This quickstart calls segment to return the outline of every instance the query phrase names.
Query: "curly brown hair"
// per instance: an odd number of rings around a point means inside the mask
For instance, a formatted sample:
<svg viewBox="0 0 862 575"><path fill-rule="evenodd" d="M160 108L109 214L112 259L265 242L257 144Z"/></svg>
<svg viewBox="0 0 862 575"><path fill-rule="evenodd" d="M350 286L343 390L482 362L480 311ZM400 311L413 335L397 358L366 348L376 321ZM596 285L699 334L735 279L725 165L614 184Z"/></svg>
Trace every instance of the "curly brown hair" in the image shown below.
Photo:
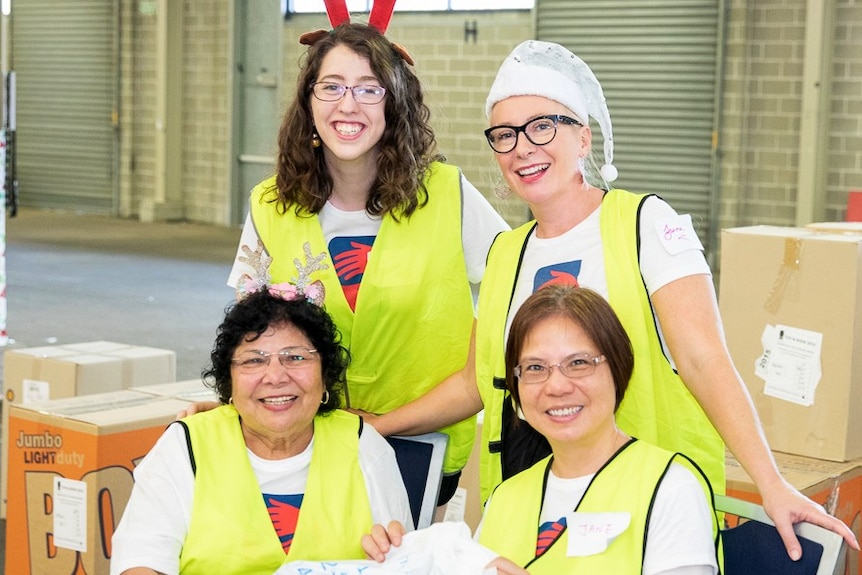
<svg viewBox="0 0 862 575"><path fill-rule="evenodd" d="M335 28L308 49L298 77L295 97L285 112L279 132L276 183L266 200L278 203L278 210L283 213L292 206L297 215L317 214L331 195L333 183L321 149L310 146L314 130L311 106L311 86L317 80L324 57L336 46L343 45L368 60L370 67L386 90L385 103L386 127L378 145L379 151L376 178L366 203L366 211L371 215L389 214L396 219L400 216L408 217L427 202L427 193L423 181L431 162L442 158L436 153L436 140L429 123L430 111L425 103L420 82L391 42L375 28L359 23L346 23Z"/></svg>

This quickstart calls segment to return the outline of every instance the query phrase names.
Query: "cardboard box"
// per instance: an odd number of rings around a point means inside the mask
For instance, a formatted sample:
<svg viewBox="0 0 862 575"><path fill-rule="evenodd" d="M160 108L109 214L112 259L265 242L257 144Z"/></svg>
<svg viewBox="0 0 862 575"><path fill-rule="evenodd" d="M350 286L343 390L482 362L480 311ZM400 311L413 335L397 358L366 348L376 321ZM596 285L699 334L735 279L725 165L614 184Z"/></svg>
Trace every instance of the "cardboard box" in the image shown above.
<svg viewBox="0 0 862 575"><path fill-rule="evenodd" d="M461 475L456 492L447 504L440 507L435 515L435 521L462 521L467 523L474 534L482 518L483 510L480 499L479 476L479 455L481 443L482 426L481 419L483 412L479 414L475 439L471 453Z"/></svg>
<svg viewBox="0 0 862 575"><path fill-rule="evenodd" d="M72 573L92 575L108 575L111 550L111 537L129 498L133 483L132 471L187 402L128 390L10 406L8 513L6 528L6 574L31 575L50 573Z"/></svg>
<svg viewBox="0 0 862 575"><path fill-rule="evenodd" d="M3 386L5 402L22 403L118 390L134 386L175 381L176 377L176 353L170 350L103 341L96 341L73 344L6 350L4 354L4 379Z"/></svg>
<svg viewBox="0 0 862 575"><path fill-rule="evenodd" d="M199 379L182 380L183 381L140 386L130 388L132 390L164 397L171 397L185 400L191 402L211 401L218 402L218 397L215 390L205 385L203 381Z"/></svg>
<svg viewBox="0 0 862 575"><path fill-rule="evenodd" d="M89 342L5 350L3 364L3 411L0 447L0 517L6 517L7 469L6 462L9 412L8 405L113 391L133 386L175 381L176 377L176 353L169 350L100 340Z"/></svg>
<svg viewBox="0 0 862 575"><path fill-rule="evenodd" d="M837 461L847 461L862 457L862 290L862 235L824 233L802 228L757 226L722 230L719 304L730 354L754 401L771 448L781 452Z"/></svg>
<svg viewBox="0 0 862 575"><path fill-rule="evenodd" d="M862 540L862 459L848 462L836 462L774 452L776 462L784 478L805 495L824 506L826 510L850 526L858 540ZM728 453L726 457L727 487L727 495L761 504L762 500L752 481L732 455ZM862 575L860 568L860 553L848 548L847 561L844 573L848 575Z"/></svg>
<svg viewBox="0 0 862 575"><path fill-rule="evenodd" d="M862 221L852 221L848 222L819 222L806 225L805 228L819 232L846 234L862 234Z"/></svg>

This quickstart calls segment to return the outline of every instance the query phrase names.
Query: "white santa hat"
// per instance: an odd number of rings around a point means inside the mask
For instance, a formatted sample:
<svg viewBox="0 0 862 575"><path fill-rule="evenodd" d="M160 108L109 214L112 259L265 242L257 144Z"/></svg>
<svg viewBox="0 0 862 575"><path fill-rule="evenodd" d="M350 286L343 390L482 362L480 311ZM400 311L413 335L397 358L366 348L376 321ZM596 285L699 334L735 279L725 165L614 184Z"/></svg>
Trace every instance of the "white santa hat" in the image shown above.
<svg viewBox="0 0 862 575"><path fill-rule="evenodd" d="M496 103L509 97L529 95L541 96L558 102L569 108L584 125L589 125L589 116L594 117L602 132L604 147L604 164L601 168L601 176L608 182L616 181L618 173L613 164L613 140L610 116L601 86L589 66L577 56L559 44L534 40L529 40L518 45L503 62L487 97L485 109L487 117Z"/></svg>

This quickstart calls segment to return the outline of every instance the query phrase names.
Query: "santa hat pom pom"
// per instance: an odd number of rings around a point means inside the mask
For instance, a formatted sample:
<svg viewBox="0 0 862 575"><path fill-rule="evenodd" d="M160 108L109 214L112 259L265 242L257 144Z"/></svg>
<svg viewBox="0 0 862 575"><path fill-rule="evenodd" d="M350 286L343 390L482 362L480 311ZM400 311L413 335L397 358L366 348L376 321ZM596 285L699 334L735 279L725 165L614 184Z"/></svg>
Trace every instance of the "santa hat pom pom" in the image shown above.
<svg viewBox="0 0 862 575"><path fill-rule="evenodd" d="M618 177L618 171L614 165L610 164L606 164L601 167L600 171L601 175L606 182L611 182L615 181Z"/></svg>

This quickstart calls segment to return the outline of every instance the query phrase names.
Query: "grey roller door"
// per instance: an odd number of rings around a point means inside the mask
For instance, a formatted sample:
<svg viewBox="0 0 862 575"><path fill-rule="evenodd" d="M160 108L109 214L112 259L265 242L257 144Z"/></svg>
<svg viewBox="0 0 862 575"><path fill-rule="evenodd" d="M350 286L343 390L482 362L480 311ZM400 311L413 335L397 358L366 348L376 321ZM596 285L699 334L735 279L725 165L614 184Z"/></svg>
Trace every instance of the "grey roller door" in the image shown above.
<svg viewBox="0 0 862 575"><path fill-rule="evenodd" d="M539 39L561 43L583 58L591 67L602 84L611 114L615 145L615 162L620 174L616 186L634 191L660 194L682 213L691 213L702 238L709 244L715 232L710 226L713 188L713 133L717 108L716 81L719 66L720 2L699 0L648 1L644 0L536 0L537 35Z"/></svg>
<svg viewBox="0 0 862 575"><path fill-rule="evenodd" d="M111 214L115 213L114 172L114 131L112 119L116 89L114 0L27 0L13 3L12 64L17 76L17 112L18 174L21 206L73 209L94 213Z"/></svg>

